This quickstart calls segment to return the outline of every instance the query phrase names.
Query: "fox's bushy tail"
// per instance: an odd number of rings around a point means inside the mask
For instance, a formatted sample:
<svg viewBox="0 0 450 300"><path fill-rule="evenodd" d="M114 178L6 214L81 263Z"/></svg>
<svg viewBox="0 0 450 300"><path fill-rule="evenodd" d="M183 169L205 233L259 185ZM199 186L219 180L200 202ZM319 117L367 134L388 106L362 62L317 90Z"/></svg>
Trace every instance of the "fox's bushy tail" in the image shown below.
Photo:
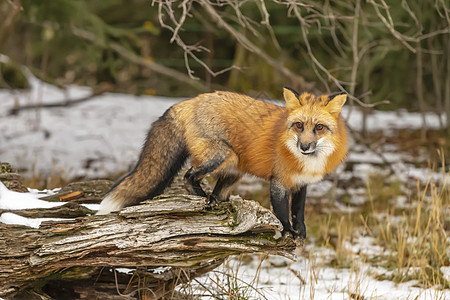
<svg viewBox="0 0 450 300"><path fill-rule="evenodd" d="M117 211L124 207L136 204L144 200L152 198L162 193L171 182L186 161L188 155L182 129L176 123L173 117L173 111L169 108L158 120L153 123L149 131L144 145L138 161L133 171L114 184L101 203L100 208L97 214L107 214L113 211Z"/></svg>

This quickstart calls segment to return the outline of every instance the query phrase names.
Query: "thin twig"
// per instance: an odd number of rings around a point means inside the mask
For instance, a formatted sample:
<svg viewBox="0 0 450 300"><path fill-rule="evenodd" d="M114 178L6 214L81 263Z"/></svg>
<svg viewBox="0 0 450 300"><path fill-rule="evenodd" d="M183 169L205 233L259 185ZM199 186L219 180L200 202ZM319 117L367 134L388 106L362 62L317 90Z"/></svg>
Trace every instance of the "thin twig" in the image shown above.
<svg viewBox="0 0 450 300"><path fill-rule="evenodd" d="M307 49L308 54L316 66L323 72L327 75L329 80L333 81L334 84L342 91L348 93L341 83L343 82L339 80L328 71L319 61L314 54L308 39L308 35L307 28L303 26L306 22L302 16L298 8L297 3L291 5L291 7L296 17L300 23L303 39ZM348 97L362 107L371 108L381 104L388 104L390 101L384 100L374 103L369 104L363 102L349 93Z"/></svg>
<svg viewBox="0 0 450 300"><path fill-rule="evenodd" d="M75 99L68 99L54 102L50 103L43 103L31 104L20 106L14 107L9 110L9 115L17 115L20 111L36 109L49 108L64 107L68 107L85 102L91 100L100 95L113 89L110 85L104 85L100 90L96 91L89 95Z"/></svg>
<svg viewBox="0 0 450 300"><path fill-rule="evenodd" d="M148 60L136 54L120 45L116 43L109 43L109 47L122 57L132 62L147 68L155 72L185 83L191 86L195 89L199 91L203 92L208 90L205 84L198 80L194 80L188 76L181 72L166 67L153 61ZM72 27L72 32L77 36L90 41L95 42L99 40L94 34L90 32L76 27Z"/></svg>
<svg viewBox="0 0 450 300"><path fill-rule="evenodd" d="M212 7L208 1L202 0L200 3L211 17L232 36L246 49L251 52L261 57L265 62L279 71L284 75L290 78L298 83L303 89L310 90L313 88L314 84L306 82L303 77L296 74L285 67L284 67L280 61L275 59L270 56L259 47L252 43L247 37L236 30L229 24L223 20L216 10Z"/></svg>
<svg viewBox="0 0 450 300"><path fill-rule="evenodd" d="M375 11L382 22L389 30L395 38L399 40L405 47L411 51L411 52L416 53L416 49L409 44L408 41L411 42L417 41L415 40L417 39L406 36L395 30L391 15L390 15L388 7L386 3L382 0L381 0L383 8L385 9L387 16L388 19L381 13L379 7L380 5L373 0L368 0L369 3L371 3L375 10Z"/></svg>
<svg viewBox="0 0 450 300"><path fill-rule="evenodd" d="M353 95L355 94L356 84L356 80L360 58L359 54L358 53L358 31L359 27L360 5L360 0L356 0L354 18L353 25L352 40L352 44L353 64L351 74L350 94Z"/></svg>

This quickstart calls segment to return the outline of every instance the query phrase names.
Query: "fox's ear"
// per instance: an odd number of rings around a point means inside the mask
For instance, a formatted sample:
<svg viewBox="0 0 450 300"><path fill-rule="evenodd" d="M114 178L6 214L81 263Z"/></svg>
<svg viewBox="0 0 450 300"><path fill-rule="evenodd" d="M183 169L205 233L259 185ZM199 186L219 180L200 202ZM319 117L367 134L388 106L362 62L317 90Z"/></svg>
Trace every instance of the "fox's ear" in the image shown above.
<svg viewBox="0 0 450 300"><path fill-rule="evenodd" d="M300 107L301 105L299 98L299 93L294 90L293 89L288 87L284 87L283 90L283 95L286 103L286 107L288 111L291 111L295 109Z"/></svg>
<svg viewBox="0 0 450 300"><path fill-rule="evenodd" d="M340 113L343 105L344 105L347 99L347 93L343 92L339 92L341 93L330 94L328 97L328 101L325 106L330 113L334 115L336 115Z"/></svg>

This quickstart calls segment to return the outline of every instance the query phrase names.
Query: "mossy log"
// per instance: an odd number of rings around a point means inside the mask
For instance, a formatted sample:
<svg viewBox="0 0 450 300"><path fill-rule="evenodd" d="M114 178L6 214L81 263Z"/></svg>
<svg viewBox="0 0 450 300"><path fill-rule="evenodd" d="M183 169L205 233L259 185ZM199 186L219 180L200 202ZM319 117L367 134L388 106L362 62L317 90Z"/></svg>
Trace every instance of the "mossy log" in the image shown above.
<svg viewBox="0 0 450 300"><path fill-rule="evenodd" d="M9 163L1 162L0 160L0 181L2 181L8 189L13 190L19 192L28 192L27 188L22 184L20 177L20 175L13 169Z"/></svg>
<svg viewBox="0 0 450 300"><path fill-rule="evenodd" d="M300 246L290 239L274 238L275 233L283 228L272 212L255 202L235 197L229 202L220 204L213 209L209 208L205 198L177 193L163 195L159 197L108 215L98 216L82 205L82 199L78 198L60 207L50 209L13 211L25 217L37 217L67 218L66 220L43 222L38 229L22 226L0 224L0 297L11 298L59 298L64 295L70 298L114 298L118 291L132 298L138 297L143 289L150 292L150 298L161 298L169 291L173 297L173 287L211 270L221 264L226 257L236 254L255 253L275 254L293 258L295 248ZM108 182L94 181L77 184L62 190L59 195L48 197L54 200L72 191L89 191L81 194L90 203L99 202L106 190L104 186ZM116 273L118 267L134 268L128 273ZM166 267L162 273L153 271L159 267ZM100 185L96 192L89 193L95 185Z"/></svg>

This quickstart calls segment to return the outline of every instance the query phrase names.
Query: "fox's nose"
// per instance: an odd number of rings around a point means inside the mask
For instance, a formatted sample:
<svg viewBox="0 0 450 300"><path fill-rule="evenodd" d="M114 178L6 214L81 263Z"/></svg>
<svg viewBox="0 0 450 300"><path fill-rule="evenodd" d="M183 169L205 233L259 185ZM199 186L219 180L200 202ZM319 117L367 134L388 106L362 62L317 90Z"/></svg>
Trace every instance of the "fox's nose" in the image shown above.
<svg viewBox="0 0 450 300"><path fill-rule="evenodd" d="M305 152L309 150L314 150L315 144L315 142L310 142L312 143L301 143L300 146L301 150Z"/></svg>
<svg viewBox="0 0 450 300"><path fill-rule="evenodd" d="M310 149L311 143L305 144L302 143L300 146L300 147L302 151L306 151Z"/></svg>

